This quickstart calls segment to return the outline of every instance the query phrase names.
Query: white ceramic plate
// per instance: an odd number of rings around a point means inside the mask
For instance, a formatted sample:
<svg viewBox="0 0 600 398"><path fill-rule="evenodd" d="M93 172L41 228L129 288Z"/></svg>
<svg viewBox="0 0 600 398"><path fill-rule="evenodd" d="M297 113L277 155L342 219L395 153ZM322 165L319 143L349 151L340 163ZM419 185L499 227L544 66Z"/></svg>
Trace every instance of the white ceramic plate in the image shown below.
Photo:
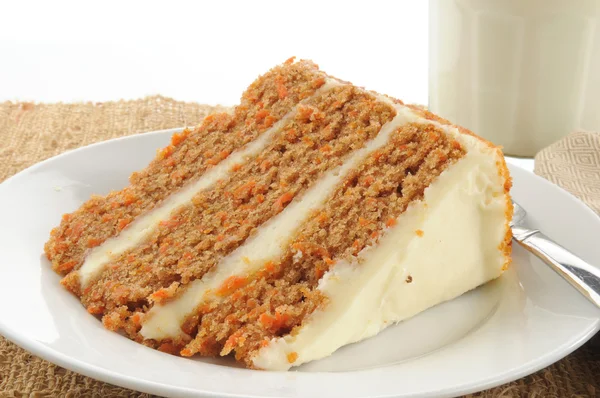
<svg viewBox="0 0 600 398"><path fill-rule="evenodd" d="M129 173L145 166L155 154L156 149L168 143L172 130L128 137L94 145L64 154L27 169L0 185L0 333L31 352L68 369L111 383L155 394L172 396L271 397L398 397L451 396L492 387L527 375L560 359L588 340L600 327L600 312L542 263L517 246L514 252L514 266L498 280L387 329L375 338L343 348L327 359L308 364L290 372L270 372L241 369L228 360L184 359L152 350L104 329L99 321L87 313L76 299L59 285L59 277L51 271L42 249L51 228L58 224L63 213L73 211L93 193L102 194L126 186ZM539 228L593 264L600 265L598 242L600 219L588 208L569 194L527 171L511 166L514 183L513 196L528 210L532 226Z"/></svg>

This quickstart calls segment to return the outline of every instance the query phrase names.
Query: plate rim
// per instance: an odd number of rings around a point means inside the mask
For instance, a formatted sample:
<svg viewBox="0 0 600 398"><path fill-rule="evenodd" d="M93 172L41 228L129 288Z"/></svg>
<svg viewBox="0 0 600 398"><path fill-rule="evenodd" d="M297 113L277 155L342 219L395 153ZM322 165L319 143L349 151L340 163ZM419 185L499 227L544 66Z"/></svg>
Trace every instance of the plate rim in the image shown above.
<svg viewBox="0 0 600 398"><path fill-rule="evenodd" d="M83 361L73 356L65 354L58 350L34 339L19 335L0 319L0 334L8 340L41 358L62 367L83 375L105 382L127 388L152 394L158 393L166 395L181 394L185 396L204 397L215 397L214 392L141 379L134 377ZM567 356L583 345L600 330L600 316L578 338L562 349L553 351L521 365L515 370L511 370L452 388L419 393L414 397L439 396L453 396L457 394L467 394L495 387L531 374L552 364ZM148 135L169 135L184 129L185 127L172 128L132 134L101 141L66 151L34 164L9 177L0 184L0 191L6 189L16 179L32 172L48 163L69 155L73 152L111 144L126 140L135 140ZM593 217L600 225L600 215L596 214L587 204L563 188L514 163L507 162L511 173L515 169L541 182L561 191L583 208L588 217ZM218 397L239 398L243 395L219 392ZM245 394L244 397L261 397L258 395L251 395ZM343 372L341 373L357 373L361 370ZM322 374L331 372L315 372Z"/></svg>

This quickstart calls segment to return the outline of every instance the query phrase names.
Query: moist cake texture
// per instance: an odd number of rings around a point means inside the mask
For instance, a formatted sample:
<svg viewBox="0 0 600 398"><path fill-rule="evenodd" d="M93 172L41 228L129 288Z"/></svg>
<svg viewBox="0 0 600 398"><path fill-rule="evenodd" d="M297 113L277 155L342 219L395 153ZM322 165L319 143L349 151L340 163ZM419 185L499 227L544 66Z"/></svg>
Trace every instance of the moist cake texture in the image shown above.
<svg viewBox="0 0 600 398"><path fill-rule="evenodd" d="M510 179L500 148L426 111L325 75L313 62L289 60L255 80L232 113L209 115L197 128L173 135L170 146L160 149L148 167L131 175L129 187L105 196L94 196L73 213L64 215L59 226L52 231L44 250L55 271L64 276L61 283L79 298L88 312L101 318L105 326L147 346L176 355L232 356L249 368L282 370L329 355L343 345L372 336L389 325L408 318L432 306L455 297L501 275L510 263Z"/></svg>

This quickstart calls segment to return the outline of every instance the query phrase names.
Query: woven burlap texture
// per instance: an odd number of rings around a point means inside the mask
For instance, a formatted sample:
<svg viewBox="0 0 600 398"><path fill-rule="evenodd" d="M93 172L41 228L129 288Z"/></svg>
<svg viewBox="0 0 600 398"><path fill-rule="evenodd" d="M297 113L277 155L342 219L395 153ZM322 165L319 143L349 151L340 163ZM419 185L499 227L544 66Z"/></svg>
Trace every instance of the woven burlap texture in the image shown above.
<svg viewBox="0 0 600 398"><path fill-rule="evenodd" d="M196 125L208 113L225 108L178 102L168 98L157 96L140 100L97 103L65 104L0 103L0 181L37 162L71 149L121 136L168 128ZM91 379L49 363L16 346L0 336L0 397L149 397L149 395L125 389ZM528 377L481 393L470 395L473 397L595 397L600 395L600 336L594 339L561 361ZM592 198L600 199L600 194Z"/></svg>

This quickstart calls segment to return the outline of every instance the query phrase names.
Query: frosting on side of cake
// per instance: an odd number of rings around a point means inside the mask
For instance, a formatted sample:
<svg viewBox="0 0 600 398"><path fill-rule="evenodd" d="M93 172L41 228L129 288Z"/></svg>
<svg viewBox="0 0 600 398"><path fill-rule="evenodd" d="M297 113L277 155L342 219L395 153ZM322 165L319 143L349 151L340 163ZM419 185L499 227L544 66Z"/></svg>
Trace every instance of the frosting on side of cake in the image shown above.
<svg viewBox="0 0 600 398"><path fill-rule="evenodd" d="M469 149L465 156L445 171L425 191L423 200L415 202L397 219L396 225L387 231L376 246L365 248L354 263L340 262L324 275L318 287L330 300L326 306L310 315L299 329L283 337L274 339L253 358L253 364L258 368L273 370L285 370L303 363L328 356L342 346L373 336L389 325L411 317L428 308L456 297L500 275L506 260L500 247L505 237L506 209L507 204L503 186L504 181L498 170L501 154L498 149L489 147L476 138L459 133L457 129L432 122L443 128ZM295 359L291 364L290 355Z"/></svg>
<svg viewBox="0 0 600 398"><path fill-rule="evenodd" d="M163 203L144 215L139 217L118 235L107 240L102 244L90 250L78 272L81 287L86 287L102 270L104 265L129 249L136 246L149 236L161 221L168 219L172 212L181 206L189 203L196 194L212 186L218 181L227 177L231 171L232 166L243 163L249 158L256 155L266 147L273 135L283 128L288 121L293 118L298 105L296 107L256 139L241 149L233 153L203 175L166 199ZM309 100L333 88L343 84L333 79L327 79L325 84L321 87L310 97L304 100L300 104Z"/></svg>
<svg viewBox="0 0 600 398"><path fill-rule="evenodd" d="M164 304L155 305L146 316L140 334L147 339L162 339L179 336L182 332L180 327L186 317L207 299L218 299L212 292L222 285L227 278L236 275L247 275L262 267L267 261L278 258L299 227L309 216L312 212L321 206L346 175L351 170L366 157L387 143L392 132L400 126L409 122L413 117L411 113L404 111L405 106L393 104L397 112L396 116L382 127L378 135L364 147L355 151L341 166L327 173L302 196L288 205L282 212L259 228L255 236L251 237L241 246L221 261L214 271L206 275L201 279L191 282L183 293L175 299ZM385 102L392 103L386 98Z"/></svg>

